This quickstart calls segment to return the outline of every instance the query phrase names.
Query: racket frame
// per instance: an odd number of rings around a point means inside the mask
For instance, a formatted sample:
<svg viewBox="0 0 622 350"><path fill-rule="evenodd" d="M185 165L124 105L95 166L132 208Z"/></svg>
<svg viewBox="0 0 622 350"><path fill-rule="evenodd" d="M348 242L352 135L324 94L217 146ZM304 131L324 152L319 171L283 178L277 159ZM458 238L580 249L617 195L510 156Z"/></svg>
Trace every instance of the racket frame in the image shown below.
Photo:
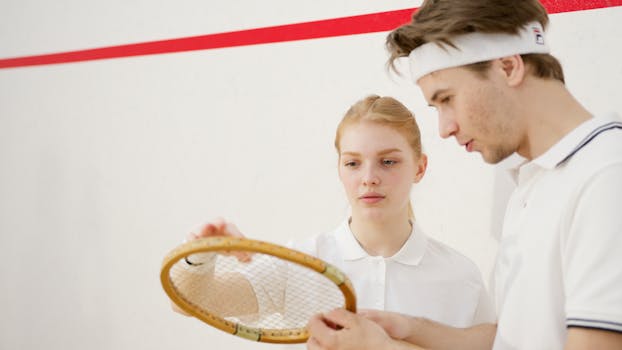
<svg viewBox="0 0 622 350"><path fill-rule="evenodd" d="M216 328L231 334L250 340L271 343L281 343L286 344L306 342L309 336L307 328L283 329L271 329L247 327L230 321L204 310L180 297L170 277L170 270L179 261L192 254L212 252L242 251L252 253L260 253L270 255L313 270L323 275L337 286L344 296L344 308L352 312L356 312L356 298L352 284L345 274L336 267L310 255L282 246L268 242L239 237L223 236L215 236L189 241L172 250L164 259L161 269L160 278L162 286L169 297L177 306L189 314Z"/></svg>

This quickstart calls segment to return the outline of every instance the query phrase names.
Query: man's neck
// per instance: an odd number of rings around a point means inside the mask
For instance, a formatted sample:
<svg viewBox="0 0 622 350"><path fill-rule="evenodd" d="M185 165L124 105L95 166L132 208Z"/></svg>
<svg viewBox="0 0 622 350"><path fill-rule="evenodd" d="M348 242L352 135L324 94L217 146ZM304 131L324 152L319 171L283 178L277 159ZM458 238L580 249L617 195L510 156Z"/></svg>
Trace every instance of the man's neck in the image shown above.
<svg viewBox="0 0 622 350"><path fill-rule="evenodd" d="M522 90L523 111L526 122L525 137L516 153L530 160L536 158L548 150L571 131L584 122L592 117L590 113L574 98L562 83L556 80L548 79L529 78Z"/></svg>

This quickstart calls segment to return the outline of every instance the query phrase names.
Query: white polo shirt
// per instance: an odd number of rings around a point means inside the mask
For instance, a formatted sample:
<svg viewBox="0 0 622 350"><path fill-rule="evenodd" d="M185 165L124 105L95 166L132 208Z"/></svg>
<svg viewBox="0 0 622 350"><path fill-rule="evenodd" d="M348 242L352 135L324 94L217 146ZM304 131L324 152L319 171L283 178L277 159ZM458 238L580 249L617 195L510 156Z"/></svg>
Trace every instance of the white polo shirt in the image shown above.
<svg viewBox="0 0 622 350"><path fill-rule="evenodd" d="M498 326L494 349L564 349L568 327L586 327L622 332L622 123L612 117L590 119L568 134L541 156L512 171L517 186L508 204L495 272L495 297L497 306Z"/></svg>
<svg viewBox="0 0 622 350"><path fill-rule="evenodd" d="M397 312L410 315L423 317L457 327L465 327L482 323L494 323L496 319L492 305L482 281L480 272L472 261L449 247L428 237L415 224L409 238L396 254L388 258L368 255L355 238L351 231L347 219L337 229L331 232L317 235L306 240L294 244L294 248L315 256L336 266L348 276L355 288L358 308L377 309Z"/></svg>

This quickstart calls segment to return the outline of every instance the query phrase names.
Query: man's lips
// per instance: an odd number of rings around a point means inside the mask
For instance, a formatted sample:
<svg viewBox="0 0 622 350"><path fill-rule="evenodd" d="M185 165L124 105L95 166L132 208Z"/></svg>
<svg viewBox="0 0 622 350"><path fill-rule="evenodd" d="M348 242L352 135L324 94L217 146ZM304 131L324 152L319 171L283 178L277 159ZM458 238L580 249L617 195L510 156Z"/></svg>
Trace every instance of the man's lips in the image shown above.
<svg viewBox="0 0 622 350"><path fill-rule="evenodd" d="M463 142L459 141L459 144L462 146L464 146L467 152L472 152L473 150L473 141L475 140L468 140L470 141Z"/></svg>
<svg viewBox="0 0 622 350"><path fill-rule="evenodd" d="M472 152L473 150L473 142L472 140L470 141L465 145L467 152Z"/></svg>

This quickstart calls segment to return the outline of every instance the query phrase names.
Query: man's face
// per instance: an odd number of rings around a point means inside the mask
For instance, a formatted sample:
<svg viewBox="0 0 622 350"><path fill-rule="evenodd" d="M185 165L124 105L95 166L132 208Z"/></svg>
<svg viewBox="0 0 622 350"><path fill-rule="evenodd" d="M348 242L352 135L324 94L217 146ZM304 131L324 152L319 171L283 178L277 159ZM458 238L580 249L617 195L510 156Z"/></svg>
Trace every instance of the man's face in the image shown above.
<svg viewBox="0 0 622 350"><path fill-rule="evenodd" d="M511 92L504 81L502 71L494 71L494 66L487 72L487 76L483 77L474 72L462 67L449 68L430 73L417 81L428 103L437 109L439 121L439 133L442 138L455 137L458 143L469 152L475 151L480 152L484 160L489 163L497 163L506 158L516 151L520 142L520 130L519 119L514 115L512 105Z"/></svg>

